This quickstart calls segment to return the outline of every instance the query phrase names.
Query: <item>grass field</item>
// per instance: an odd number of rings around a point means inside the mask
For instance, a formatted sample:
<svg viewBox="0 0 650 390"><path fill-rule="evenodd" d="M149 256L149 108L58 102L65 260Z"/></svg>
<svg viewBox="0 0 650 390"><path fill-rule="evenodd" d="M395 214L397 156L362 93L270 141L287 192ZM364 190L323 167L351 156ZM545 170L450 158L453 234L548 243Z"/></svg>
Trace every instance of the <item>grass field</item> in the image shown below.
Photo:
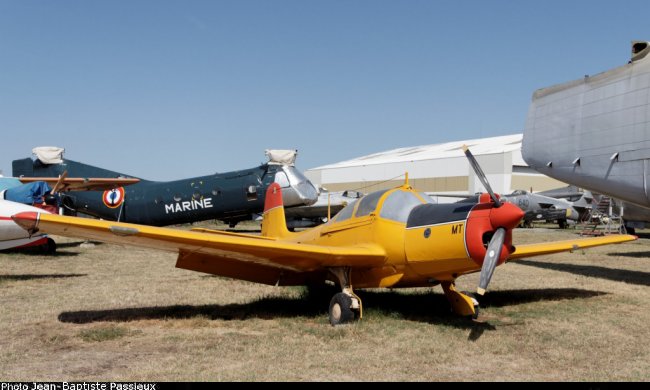
<svg viewBox="0 0 650 390"><path fill-rule="evenodd" d="M357 324L336 328L329 326L326 313L330 296L309 297L302 288L271 287L221 278L175 268L175 254L100 243L87 245L78 240L55 237L60 247L56 256L18 253L0 254L0 376L3 381L92 381L96 380L189 381L237 380L378 381L408 380L445 381L650 381L650 353L646 342L650 332L650 237L635 242L524 260L497 268L477 321L473 322L453 315L439 286L431 289L358 291L364 303L364 319ZM571 230L541 229L516 229L515 243L565 239L576 233ZM479 278L477 274L458 279L460 290L474 291Z"/></svg>

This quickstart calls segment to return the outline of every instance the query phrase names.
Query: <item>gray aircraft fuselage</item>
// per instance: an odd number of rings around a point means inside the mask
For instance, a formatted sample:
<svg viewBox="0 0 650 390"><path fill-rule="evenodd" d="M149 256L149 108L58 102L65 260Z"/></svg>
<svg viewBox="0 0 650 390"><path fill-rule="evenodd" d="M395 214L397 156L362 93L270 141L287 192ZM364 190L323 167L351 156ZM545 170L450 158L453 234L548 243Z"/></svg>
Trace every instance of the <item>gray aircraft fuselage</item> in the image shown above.
<svg viewBox="0 0 650 390"><path fill-rule="evenodd" d="M307 205L313 204L317 199L317 190L295 167L291 166L267 163L254 168L165 182L142 180L138 183L112 191L93 191L72 193L63 195L62 204L64 210L84 213L100 218L132 223L161 226L215 219L223 220L233 226L239 221L250 219L252 215L262 211L267 187L274 182L278 182L282 186L284 202L290 206ZM27 158L13 161L13 176L40 177L57 177L67 170L69 177L130 177L119 173L66 159L60 164L44 164L38 159Z"/></svg>
<svg viewBox="0 0 650 390"><path fill-rule="evenodd" d="M560 227L567 227L567 220L579 221L586 211L584 207L577 206L567 200L555 198L522 190L516 190L510 194L500 195L500 199L506 202L516 205L525 213L522 221L526 227L533 221L541 220L548 221L557 221ZM468 202L473 203L478 202L478 196L473 196L459 202L464 203Z"/></svg>
<svg viewBox="0 0 650 390"><path fill-rule="evenodd" d="M644 207L650 207L650 55L650 48L646 42L634 42L633 47L633 57L629 64L592 76L585 76L578 80L538 90L534 94L527 118L522 147L522 155L527 164L539 172L562 181Z"/></svg>

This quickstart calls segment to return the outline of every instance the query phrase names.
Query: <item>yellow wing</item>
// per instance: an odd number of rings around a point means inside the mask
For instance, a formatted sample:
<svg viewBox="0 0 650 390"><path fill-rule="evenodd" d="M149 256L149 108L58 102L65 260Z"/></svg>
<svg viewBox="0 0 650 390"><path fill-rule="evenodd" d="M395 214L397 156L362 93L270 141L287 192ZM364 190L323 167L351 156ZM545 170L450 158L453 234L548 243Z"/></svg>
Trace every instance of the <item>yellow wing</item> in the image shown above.
<svg viewBox="0 0 650 390"><path fill-rule="evenodd" d="M345 247L319 246L271 239L253 235L181 230L57 215L42 213L28 212L18 214L13 217L16 222L28 230L60 235L121 244L125 244L179 253L177 267L268 284L302 284L306 273L322 272L328 267L344 266L357 267L371 267L384 264L387 257L385 251L381 247L371 244Z"/></svg>
<svg viewBox="0 0 650 390"><path fill-rule="evenodd" d="M508 261L547 254L569 251L610 244L621 243L636 240L638 237L631 235L609 235L598 237L584 238L553 242L516 245L516 249L514 253L510 255Z"/></svg>

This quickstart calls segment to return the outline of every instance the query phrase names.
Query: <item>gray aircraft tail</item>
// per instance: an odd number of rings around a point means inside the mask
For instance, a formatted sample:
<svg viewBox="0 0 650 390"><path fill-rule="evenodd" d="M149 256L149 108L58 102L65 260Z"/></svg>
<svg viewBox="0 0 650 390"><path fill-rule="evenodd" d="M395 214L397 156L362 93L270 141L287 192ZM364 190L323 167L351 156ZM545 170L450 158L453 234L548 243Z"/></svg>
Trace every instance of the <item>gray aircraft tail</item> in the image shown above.
<svg viewBox="0 0 650 390"><path fill-rule="evenodd" d="M59 163L47 164L38 159L25 158L25 159L14 160L12 163L13 176L18 177L22 176L27 177L59 177L64 171L68 171L68 177L105 178L132 177L132 176L82 163L66 159Z"/></svg>

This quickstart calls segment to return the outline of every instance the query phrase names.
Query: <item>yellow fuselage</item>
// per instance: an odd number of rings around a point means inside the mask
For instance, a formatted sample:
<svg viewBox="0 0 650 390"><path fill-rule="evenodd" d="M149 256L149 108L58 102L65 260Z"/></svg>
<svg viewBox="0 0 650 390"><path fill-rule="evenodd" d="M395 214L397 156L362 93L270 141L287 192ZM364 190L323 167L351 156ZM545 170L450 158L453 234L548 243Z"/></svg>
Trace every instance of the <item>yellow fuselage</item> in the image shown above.
<svg viewBox="0 0 650 390"><path fill-rule="evenodd" d="M353 217L340 222L335 219L324 225L284 238L289 241L328 246L355 246L378 245L385 250L387 257L384 266L371 268L352 268L352 283L356 288L390 287L404 287L427 286L442 281L452 281L460 275L480 270L480 265L470 258L465 241L467 219L453 221L425 226L407 228L407 224L383 218L373 212L368 215L360 217ZM377 211L383 206L380 200Z"/></svg>

